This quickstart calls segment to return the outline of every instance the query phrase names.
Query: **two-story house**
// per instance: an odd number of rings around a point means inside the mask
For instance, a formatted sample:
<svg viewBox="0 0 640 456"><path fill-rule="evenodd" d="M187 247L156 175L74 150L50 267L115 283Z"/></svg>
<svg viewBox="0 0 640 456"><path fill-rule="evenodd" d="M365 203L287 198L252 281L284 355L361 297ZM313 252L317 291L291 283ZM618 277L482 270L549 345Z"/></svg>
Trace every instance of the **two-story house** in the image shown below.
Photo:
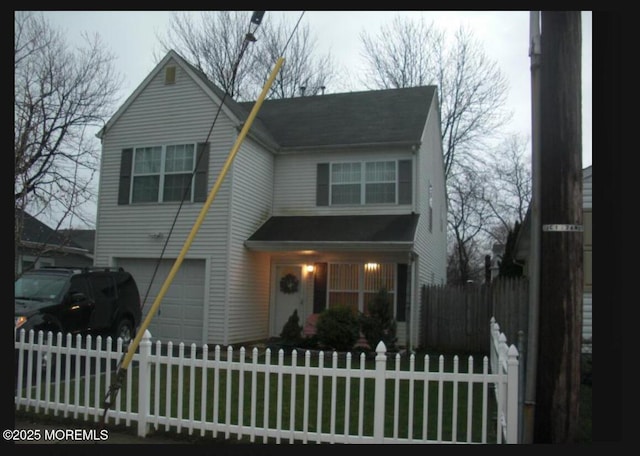
<svg viewBox="0 0 640 456"><path fill-rule="evenodd" d="M330 306L345 305L364 312L369 299L383 286L392 294L400 345L415 345L418 340L421 284L443 284L446 276L446 204L439 111L436 86L346 93L265 101L247 135L148 330L158 340L202 344L242 344L278 335L295 309L302 321ZM186 240L254 103L236 103L178 54L170 50L98 134L102 141L95 256L96 265L122 266L134 274L144 298L153 279L143 312L145 316Z"/></svg>

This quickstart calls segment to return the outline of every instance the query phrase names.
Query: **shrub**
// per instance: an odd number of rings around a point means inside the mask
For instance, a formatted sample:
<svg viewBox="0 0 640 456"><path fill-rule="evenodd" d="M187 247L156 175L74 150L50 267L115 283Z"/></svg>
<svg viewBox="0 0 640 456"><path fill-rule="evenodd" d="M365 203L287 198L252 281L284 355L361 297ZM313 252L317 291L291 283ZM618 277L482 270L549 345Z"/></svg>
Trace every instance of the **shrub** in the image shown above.
<svg viewBox="0 0 640 456"><path fill-rule="evenodd" d="M282 331L280 336L283 342L294 344L298 343L302 338L301 334L302 330L302 327L299 323L299 317L296 308L283 327Z"/></svg>
<svg viewBox="0 0 640 456"><path fill-rule="evenodd" d="M373 300L367 304L367 314L360 314L359 320L362 332L370 348L374 351L380 340L384 343L388 351L394 351L396 347L396 322L393 313L392 301L386 289L382 288L378 292Z"/></svg>
<svg viewBox="0 0 640 456"><path fill-rule="evenodd" d="M320 315L317 324L317 338L322 345L337 351L348 351L352 349L359 337L359 324L358 319L351 309L345 306L334 306L323 311Z"/></svg>

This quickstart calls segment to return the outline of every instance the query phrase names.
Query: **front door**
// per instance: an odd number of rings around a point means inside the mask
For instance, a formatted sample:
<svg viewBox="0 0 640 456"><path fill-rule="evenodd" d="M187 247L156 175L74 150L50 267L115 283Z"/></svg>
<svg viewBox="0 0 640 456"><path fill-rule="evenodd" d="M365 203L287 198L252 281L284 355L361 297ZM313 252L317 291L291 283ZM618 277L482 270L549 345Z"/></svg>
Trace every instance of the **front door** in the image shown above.
<svg viewBox="0 0 640 456"><path fill-rule="evenodd" d="M300 320L300 325L302 326L303 317L302 313L303 309L302 284L302 270L300 266L277 266L275 280L276 294L274 320L271 333L275 336L279 336L285 324L296 309Z"/></svg>

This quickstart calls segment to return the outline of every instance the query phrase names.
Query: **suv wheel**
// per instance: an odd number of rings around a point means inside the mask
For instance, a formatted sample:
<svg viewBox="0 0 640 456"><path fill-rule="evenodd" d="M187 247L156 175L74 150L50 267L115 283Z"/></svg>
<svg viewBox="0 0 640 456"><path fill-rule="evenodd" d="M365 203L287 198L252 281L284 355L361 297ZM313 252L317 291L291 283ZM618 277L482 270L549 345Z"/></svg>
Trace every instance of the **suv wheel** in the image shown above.
<svg viewBox="0 0 640 456"><path fill-rule="evenodd" d="M116 326L114 334L115 339L122 338L124 347L130 343L134 336L134 329L131 320L127 318L122 318Z"/></svg>

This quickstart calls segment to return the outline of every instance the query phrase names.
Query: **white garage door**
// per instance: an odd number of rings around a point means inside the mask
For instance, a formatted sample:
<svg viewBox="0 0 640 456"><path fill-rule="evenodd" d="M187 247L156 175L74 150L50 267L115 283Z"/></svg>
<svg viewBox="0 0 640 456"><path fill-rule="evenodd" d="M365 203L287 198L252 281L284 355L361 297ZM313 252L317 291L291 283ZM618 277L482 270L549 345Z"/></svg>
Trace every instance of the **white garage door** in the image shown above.
<svg viewBox="0 0 640 456"><path fill-rule="evenodd" d="M188 345L194 342L198 347L204 343L203 328L204 314L205 260L184 260L148 327L154 342L158 340L164 343L171 341L175 344L182 342ZM145 301L145 297L157 263L156 259L140 259L120 258L116 260L116 265L122 267L131 273L137 282L141 298L145 303L143 309L143 319L146 317L155 300L158 293L175 261L174 259L168 260L162 260L153 280L153 284Z"/></svg>

